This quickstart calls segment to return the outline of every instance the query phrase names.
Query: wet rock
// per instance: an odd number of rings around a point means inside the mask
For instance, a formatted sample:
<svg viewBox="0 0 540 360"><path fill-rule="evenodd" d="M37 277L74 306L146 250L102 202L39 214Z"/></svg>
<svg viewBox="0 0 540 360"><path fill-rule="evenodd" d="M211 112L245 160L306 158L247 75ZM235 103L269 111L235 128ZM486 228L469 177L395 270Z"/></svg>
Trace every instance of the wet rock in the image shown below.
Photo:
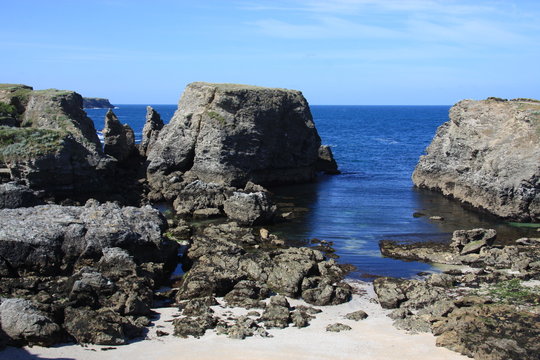
<svg viewBox="0 0 540 360"><path fill-rule="evenodd" d="M0 306L0 324L2 332L6 335L10 342L20 345L34 345L49 346L64 339L65 336L60 326L44 313L36 308L34 303L27 300L12 298L14 299L2 299Z"/></svg>
<svg viewBox="0 0 540 360"><path fill-rule="evenodd" d="M286 298L280 295L277 295L270 298L270 301L265 310L263 314L261 319L263 320L266 327L270 328L274 327L279 328L286 328L291 321L290 316L290 306Z"/></svg>
<svg viewBox="0 0 540 360"><path fill-rule="evenodd" d="M134 132L129 125L121 123L111 109L109 109L105 117L105 126L103 130L104 142L104 153L110 155L119 161L123 161L131 156L135 148Z"/></svg>
<svg viewBox="0 0 540 360"><path fill-rule="evenodd" d="M89 343L103 345L118 345L125 344L127 340L142 335L144 326L137 323L130 318L119 315L118 313L106 308L97 310L92 310L88 308L72 308L68 307L65 311L65 319L64 326L67 332L72 336L80 343Z"/></svg>
<svg viewBox="0 0 540 360"><path fill-rule="evenodd" d="M353 329L349 326L341 323L334 323L336 324L331 324L326 327L326 331L329 332L334 332L349 331Z"/></svg>
<svg viewBox="0 0 540 360"><path fill-rule="evenodd" d="M345 315L345 318L349 320L359 321L362 320L366 319L368 316L368 314L362 310L357 310L359 311L352 312Z"/></svg>

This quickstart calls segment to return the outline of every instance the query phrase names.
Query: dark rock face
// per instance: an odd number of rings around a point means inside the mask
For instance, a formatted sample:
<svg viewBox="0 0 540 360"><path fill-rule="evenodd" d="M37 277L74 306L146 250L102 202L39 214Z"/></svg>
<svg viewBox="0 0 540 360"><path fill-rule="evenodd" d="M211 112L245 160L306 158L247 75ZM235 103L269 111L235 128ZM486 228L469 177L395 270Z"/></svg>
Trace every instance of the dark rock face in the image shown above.
<svg viewBox="0 0 540 360"><path fill-rule="evenodd" d="M264 224L270 222L273 218L276 211L276 207L270 199L269 193L262 191L257 192L248 193L242 192L234 192L223 204L223 209L228 218L242 225L251 226L259 224Z"/></svg>
<svg viewBox="0 0 540 360"><path fill-rule="evenodd" d="M159 113L149 106L147 106L146 120L143 128L142 135L142 140L139 146L140 152L144 155L149 152L151 148L153 143L157 140L159 133L163 127L164 124Z"/></svg>
<svg viewBox="0 0 540 360"><path fill-rule="evenodd" d="M147 324L153 300L153 289L165 282L176 264L177 254L177 244L163 239L162 233L166 226L166 222L159 212L149 207L141 208L123 207L110 203L100 205L90 200L85 207L46 205L27 208L0 210L0 293L28 300L54 324L46 329L59 327L64 337L69 336L80 342L89 342L101 344L123 344L129 339L140 335ZM46 341L22 338L4 329L13 344ZM48 344L58 341L58 337L50 335ZM40 320L39 324L48 324ZM2 318L2 326L6 324Z"/></svg>
<svg viewBox="0 0 540 360"><path fill-rule="evenodd" d="M338 174L342 173L338 170L338 166L333 156L332 150L329 146L325 145L320 145L318 152L318 158L316 167L318 171L322 171L328 174Z"/></svg>
<svg viewBox="0 0 540 360"><path fill-rule="evenodd" d="M533 222L540 222L540 169L538 165L540 157L540 119L538 114L540 107L538 102L521 100L509 101L499 101L495 99L481 101L463 100L450 109L450 121L440 126L431 144L421 158L413 174L413 180L416 186L436 190L504 218Z"/></svg>
<svg viewBox="0 0 540 360"><path fill-rule="evenodd" d="M135 148L134 131L126 124L121 124L113 111L109 109L105 118L105 126L103 130L104 140L104 153L111 156L120 161L124 161L131 156Z"/></svg>
<svg viewBox="0 0 540 360"><path fill-rule="evenodd" d="M22 207L30 207L43 204L43 202L34 191L23 185L19 184L15 182L10 182L5 184L0 184L0 209L10 208L10 209Z"/></svg>
<svg viewBox="0 0 540 360"><path fill-rule="evenodd" d="M114 108L114 104L113 106L108 99L104 98L97 98L83 97L83 108L86 109L94 109L107 108L109 109Z"/></svg>
<svg viewBox="0 0 540 360"><path fill-rule="evenodd" d="M196 83L191 83L186 89L179 103L178 109L171 121L161 131L155 145L148 153L148 178L165 177L173 171L189 172L202 181L218 183L242 187L249 181L260 184L303 182L313 179L320 141L306 101L300 92L291 90L263 88L243 85ZM151 184L167 187L166 183L150 180ZM167 189L156 188L159 192Z"/></svg>

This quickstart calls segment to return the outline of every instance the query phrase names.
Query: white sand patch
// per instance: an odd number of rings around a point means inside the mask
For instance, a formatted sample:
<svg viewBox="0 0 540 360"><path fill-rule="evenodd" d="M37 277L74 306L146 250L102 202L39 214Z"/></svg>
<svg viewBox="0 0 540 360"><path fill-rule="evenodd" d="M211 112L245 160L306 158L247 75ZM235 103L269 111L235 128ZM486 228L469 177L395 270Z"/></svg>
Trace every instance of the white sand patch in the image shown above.
<svg viewBox="0 0 540 360"><path fill-rule="evenodd" d="M149 329L146 340L137 341L125 346L118 346L111 350L104 351L105 346L82 346L73 344L47 348L37 346L20 349L10 348L0 352L0 359L18 360L57 359L104 360L120 359L133 360L175 360L179 359L200 360L237 360L244 359L254 360L277 359L313 360L317 359L348 360L390 360L394 359L403 360L462 360L468 358L446 349L435 347L435 338L430 334L411 335L392 326L392 320L385 315L389 312L384 310L376 303L372 285L364 283L354 283L353 286L365 291L366 295L354 295L352 300L345 304L335 306L319 307L323 312L317 315L308 327L300 329L291 326L285 329L268 329L273 338L250 337L243 340L230 339L223 335L217 336L214 331L207 331L206 335L199 339L191 338L185 339L172 336L173 331L172 320L179 311L175 308L164 308L154 309L161 315ZM364 310L370 317L357 322L345 319L344 315L357 310ZM338 333L326 332L326 326L337 322L351 326L352 330ZM218 314L231 310L235 315L248 313L245 309L216 309ZM300 300L288 299L292 306L308 304ZM169 332L169 336L159 337L155 334L157 330Z"/></svg>

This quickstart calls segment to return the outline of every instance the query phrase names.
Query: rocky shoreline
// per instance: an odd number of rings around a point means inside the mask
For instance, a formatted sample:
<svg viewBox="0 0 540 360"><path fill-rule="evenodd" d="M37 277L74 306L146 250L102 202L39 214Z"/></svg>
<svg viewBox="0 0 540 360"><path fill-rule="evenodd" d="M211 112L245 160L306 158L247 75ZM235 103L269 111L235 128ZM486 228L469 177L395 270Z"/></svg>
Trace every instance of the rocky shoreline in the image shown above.
<svg viewBox="0 0 540 360"><path fill-rule="evenodd" d="M0 137L0 346L51 345L72 341L80 344L121 345L143 338L156 319L156 305L178 309L167 331L159 330L155 336L202 337L209 332L235 339L272 336L272 329L307 328L323 308L330 309L350 303L362 292L344 279L351 267L337 263L330 243L322 242L315 248L288 246L287 240L272 233L268 225L294 217L295 213L282 211L265 186L313 181L317 173L339 174L331 149L321 143L306 100L299 91L229 84L194 83L187 86L172 120L165 125L156 111L148 106L142 144L135 144L133 129L121 123L111 109L106 113L103 147L92 122L82 110L82 96L71 91L49 90L35 91L29 86L5 84L0 87L0 101L3 105ZM535 340L540 336L540 277L540 240L535 237L497 243L494 229L456 230L450 244L380 242L381 254L394 258L457 266L451 270L417 279L376 278L369 301L389 310L396 327L411 332L432 332L439 345L480 360L535 359L540 350ZM532 191L513 191L528 204L508 217L534 221L538 183L532 180ZM351 321L361 321L371 315L356 307L334 322L326 324L325 331L344 333L353 329ZM432 187L419 181L433 154L438 154L437 143L443 136L444 125L414 174L418 186ZM168 219L150 205L159 202L171 203L175 215ZM227 314L228 308L244 308L242 315ZM219 219L198 225L194 220Z"/></svg>

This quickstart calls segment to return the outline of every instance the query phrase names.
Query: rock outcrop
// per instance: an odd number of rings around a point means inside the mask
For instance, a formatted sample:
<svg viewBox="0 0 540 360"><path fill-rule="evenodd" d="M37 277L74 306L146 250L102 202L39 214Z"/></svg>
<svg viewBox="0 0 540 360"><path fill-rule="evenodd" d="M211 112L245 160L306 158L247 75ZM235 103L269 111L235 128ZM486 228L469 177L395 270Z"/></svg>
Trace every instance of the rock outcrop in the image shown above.
<svg viewBox="0 0 540 360"><path fill-rule="evenodd" d="M179 103L178 108L170 123L161 130L155 144L148 153L148 176L150 185L159 190L172 184L161 180L172 172L188 173L201 181L242 187L249 181L263 185L268 184L302 182L312 180L315 175L320 139L314 124L307 102L299 91L230 84L193 83L188 85Z"/></svg>
<svg viewBox="0 0 540 360"><path fill-rule="evenodd" d="M463 100L450 109L450 120L439 127L432 142L418 163L412 177L416 186L436 190L476 207L486 210L501 217L521 221L540 222L540 102L522 99L509 101L493 98L481 101Z"/></svg>
<svg viewBox="0 0 540 360"><path fill-rule="evenodd" d="M62 198L97 192L103 192L107 190L105 178L110 175L114 166L114 160L103 154L93 123L82 109L82 96L72 91L49 90L33 91L27 87L19 87L14 90L5 90L3 96L9 98L11 103L18 104L20 124L16 127L0 127L0 164L8 168L11 180L19 181L34 190L42 190L49 196Z"/></svg>
<svg viewBox="0 0 540 360"><path fill-rule="evenodd" d="M159 133L164 125L163 121L159 113L150 106L147 106L146 119L145 124L143 128L142 135L142 139L139 145L139 149L142 155L144 155L149 152L151 148L153 143L157 140Z"/></svg>
<svg viewBox="0 0 540 360"><path fill-rule="evenodd" d="M114 108L114 104L113 106L108 99L104 98L99 98L83 97L83 108L88 109L99 109L104 108L109 109Z"/></svg>
<svg viewBox="0 0 540 360"><path fill-rule="evenodd" d="M112 110L109 109L105 117L105 126L102 132L104 137L104 153L113 157L119 161L124 161L132 155L135 149L135 138L134 133L130 126L126 124L122 124Z"/></svg>
<svg viewBox="0 0 540 360"><path fill-rule="evenodd" d="M85 207L47 205L25 208L0 210L0 294L11 298L0 305L0 325L12 344L19 345L27 343L49 345L61 340L75 339L80 342L115 345L123 344L129 339L140 335L149 322L148 318L153 302L153 290L168 281L168 276L176 266L178 249L176 244L163 238L166 221L157 210L147 207L140 208L123 207L110 203L100 205L94 201L89 201Z"/></svg>

